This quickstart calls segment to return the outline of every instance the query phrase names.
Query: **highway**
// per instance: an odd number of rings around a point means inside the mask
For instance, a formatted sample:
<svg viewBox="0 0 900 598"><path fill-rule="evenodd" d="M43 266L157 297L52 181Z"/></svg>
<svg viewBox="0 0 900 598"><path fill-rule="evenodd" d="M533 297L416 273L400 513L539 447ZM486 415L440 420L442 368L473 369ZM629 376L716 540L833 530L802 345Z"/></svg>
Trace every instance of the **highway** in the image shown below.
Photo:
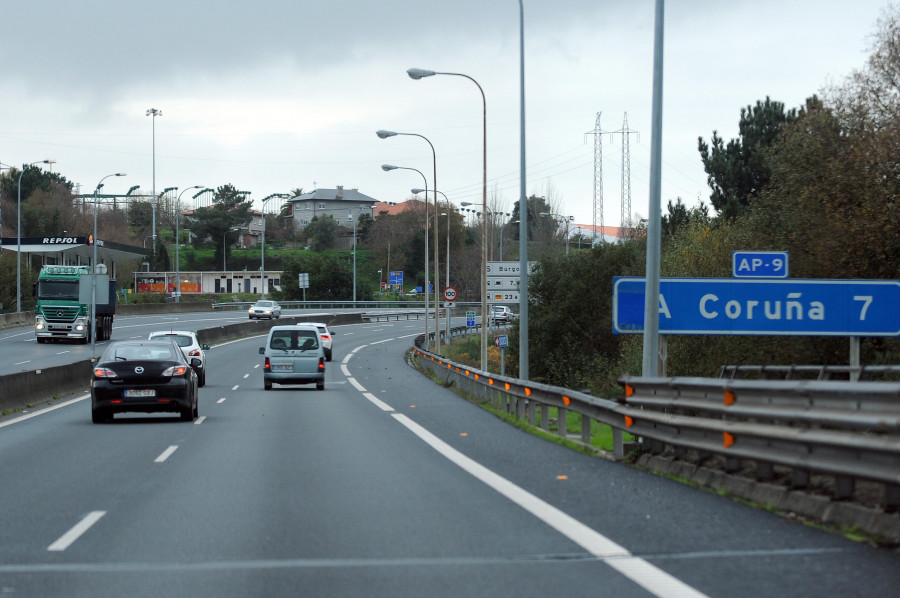
<svg viewBox="0 0 900 598"><path fill-rule="evenodd" d="M873 547L618 463L576 453L516 429L419 374L406 364L404 353L424 327L420 320L335 327L334 361L328 364L324 393L311 386L262 388L258 337L222 344L211 349L207 387L200 389L200 420L185 424L171 416L125 415L111 424L93 425L85 395L74 395L54 403L53 409L0 419L0 497L5 519L0 531L0 594L14 596L509 596L726 597L900 596L900 553ZM142 336L159 323L117 317L114 339ZM4 330L0 350L53 349L85 348L79 345L37 345ZM203 328L203 317L219 323L230 314L177 315L177 327Z"/></svg>

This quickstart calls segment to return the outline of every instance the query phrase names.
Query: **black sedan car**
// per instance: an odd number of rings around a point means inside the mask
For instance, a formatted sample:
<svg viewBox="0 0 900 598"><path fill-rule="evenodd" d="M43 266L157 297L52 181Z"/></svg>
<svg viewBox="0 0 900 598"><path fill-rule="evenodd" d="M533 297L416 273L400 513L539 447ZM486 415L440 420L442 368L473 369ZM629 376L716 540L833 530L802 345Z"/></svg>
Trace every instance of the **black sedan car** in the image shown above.
<svg viewBox="0 0 900 598"><path fill-rule="evenodd" d="M129 412L174 412L179 414L182 421L191 421L198 416L198 377L196 370L202 364L198 358L192 358L189 363L180 348L171 339L159 340L135 340L114 342L109 345L93 368L91 385L92 421L98 423L110 421L116 413Z"/></svg>

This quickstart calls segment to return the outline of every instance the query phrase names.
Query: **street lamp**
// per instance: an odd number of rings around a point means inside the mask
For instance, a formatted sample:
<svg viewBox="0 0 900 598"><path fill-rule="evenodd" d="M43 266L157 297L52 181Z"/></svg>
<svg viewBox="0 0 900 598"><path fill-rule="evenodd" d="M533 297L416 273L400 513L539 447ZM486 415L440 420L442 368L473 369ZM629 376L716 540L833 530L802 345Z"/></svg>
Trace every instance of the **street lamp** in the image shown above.
<svg viewBox="0 0 900 598"><path fill-rule="evenodd" d="M41 160L23 166L18 179L17 225L17 254L16 258L17 264L17 288L16 292L17 302L17 312L21 312L21 190L22 178L27 168L39 163L50 164L51 160Z"/></svg>
<svg viewBox="0 0 900 598"><path fill-rule="evenodd" d="M450 287L450 216L449 212L451 203L443 192L437 191L435 192L443 195L448 205L448 212L438 214L438 216L447 215L446 252L446 262L445 266L446 274L446 281L445 288ZM449 345L450 331L450 308L448 306L446 328L446 337ZM410 191L415 195L422 192L426 192L426 204L427 202L427 190L418 188L414 188ZM437 220L434 225L437 226ZM437 296L435 301L438 301Z"/></svg>
<svg viewBox="0 0 900 598"><path fill-rule="evenodd" d="M2 249L2 209L0 209L0 249ZM7 165L0 163L0 171L10 169L11 167ZM2 206L2 198L0 198L0 206Z"/></svg>
<svg viewBox="0 0 900 598"><path fill-rule="evenodd" d="M436 75L445 75L463 77L475 84L481 94L483 105L483 212L487 212L487 156L486 133L486 99L483 89L475 79L468 75L462 73L448 72L441 72L416 68L411 68L406 71L410 78L417 80ZM487 372L487 292L487 265L488 255L486 221L482 221L482 272L481 280L482 288L481 299L482 323L481 346L481 369Z"/></svg>
<svg viewBox="0 0 900 598"><path fill-rule="evenodd" d="M265 244L265 226L266 222L265 205L267 201L276 198L286 198L291 196L284 194L276 193L266 197L261 200L262 205L262 209L261 213L262 217L261 240L261 299L265 299L266 285L266 277L264 264Z"/></svg>
<svg viewBox="0 0 900 598"><path fill-rule="evenodd" d="M427 187L427 179L422 172L414 168L384 164L380 167L386 172L397 169L411 170L419 173L422 177L426 188L425 209L425 260L424 265L425 277L424 286L425 302L424 309L425 315L424 319L425 325L425 332L424 342L426 347L429 347L428 329L429 291L429 257L428 234L428 210ZM437 331L438 322L436 321L435 327ZM436 302L438 297L435 297Z"/></svg>
<svg viewBox="0 0 900 598"><path fill-rule="evenodd" d="M158 116L162 116L162 111L156 108L146 109L146 116L152 116L152 194L153 198L152 207L152 235L154 243L153 250L152 250L155 256L156 226L156 202L157 202L155 186L155 118Z"/></svg>
<svg viewBox="0 0 900 598"><path fill-rule="evenodd" d="M93 243L92 278L91 284L92 288L91 313L90 331L91 341L91 357L93 358L95 349L96 329L96 277L98 274L98 259L97 255L98 237L98 194L99 190L103 185L103 181L111 177L121 177L127 175L124 173L114 173L103 177L95 188L94 193L94 202Z"/></svg>
<svg viewBox="0 0 900 598"><path fill-rule="evenodd" d="M191 189L199 189L204 187L196 185L185 189L178 195L176 202L176 230L175 235L176 239L176 293L175 302L180 304L180 298L181 294L180 287L180 232L179 228L180 224L180 198L185 192Z"/></svg>
<svg viewBox="0 0 900 598"><path fill-rule="evenodd" d="M223 235L223 274L227 271L226 259L226 240L228 232L235 232L241 230L238 228L231 228L227 230Z"/></svg>
<svg viewBox="0 0 900 598"><path fill-rule="evenodd" d="M544 217L548 216L554 218L555 221L559 223L565 223L566 227L565 231L566 239L566 255L569 256L569 223L574 220L574 216L570 216L566 217L559 214L547 212L541 212L540 216Z"/></svg>
<svg viewBox="0 0 900 598"><path fill-rule="evenodd" d="M434 226L434 251L435 311L436 334L435 335L435 349L437 354L441 355L439 327L439 304L437 297L439 290L439 238L438 227ZM394 136L415 136L421 138L427 142L431 148L433 156L433 188L437 189L436 180L436 153L433 145L428 138L420 134L414 133L406 133L383 130L379 130L375 132L379 138L383 139ZM437 195L435 195L435 214L438 209L437 202Z"/></svg>

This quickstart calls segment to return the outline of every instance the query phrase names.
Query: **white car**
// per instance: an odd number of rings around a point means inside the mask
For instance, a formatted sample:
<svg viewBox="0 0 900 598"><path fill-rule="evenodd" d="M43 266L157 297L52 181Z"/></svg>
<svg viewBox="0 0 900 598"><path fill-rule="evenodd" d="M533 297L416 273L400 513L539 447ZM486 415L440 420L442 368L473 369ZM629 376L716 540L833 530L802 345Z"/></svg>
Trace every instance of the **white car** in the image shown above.
<svg viewBox="0 0 900 598"><path fill-rule="evenodd" d="M249 319L276 319L280 318L282 309L280 305L276 302L271 300L259 300L248 309Z"/></svg>
<svg viewBox="0 0 900 598"><path fill-rule="evenodd" d="M325 323L313 322L305 322L297 324L299 325L315 326L319 333L324 351L325 355L327 361L332 361L332 349L334 333L329 329Z"/></svg>
<svg viewBox="0 0 900 598"><path fill-rule="evenodd" d="M517 316L512 311L509 307L495 305L491 307L491 320L493 324L508 324L515 320Z"/></svg>
<svg viewBox="0 0 900 598"><path fill-rule="evenodd" d="M158 339L171 339L180 347L185 357L189 362L194 358L200 359L201 363L197 369L198 385L200 387L204 386L206 382L206 368L207 362L206 355L206 351L210 349L210 345L201 345L195 331L189 331L171 330L169 331L159 331L151 332L149 336L149 340Z"/></svg>

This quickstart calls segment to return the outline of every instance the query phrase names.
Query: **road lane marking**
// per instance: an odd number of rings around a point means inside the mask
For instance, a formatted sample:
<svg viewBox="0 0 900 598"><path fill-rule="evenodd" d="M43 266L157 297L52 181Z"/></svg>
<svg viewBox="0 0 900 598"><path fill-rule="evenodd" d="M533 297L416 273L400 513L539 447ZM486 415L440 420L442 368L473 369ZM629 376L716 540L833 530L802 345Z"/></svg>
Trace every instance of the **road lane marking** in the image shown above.
<svg viewBox="0 0 900 598"><path fill-rule="evenodd" d="M206 416L200 416L194 421L194 425L200 425L206 418Z"/></svg>
<svg viewBox="0 0 900 598"><path fill-rule="evenodd" d="M367 392L363 392L364 397L384 411L393 413L394 409L379 399L371 393Z"/></svg>
<svg viewBox="0 0 900 598"><path fill-rule="evenodd" d="M226 398L224 396L217 401L217 404L221 404L221 403L225 402Z"/></svg>
<svg viewBox="0 0 900 598"><path fill-rule="evenodd" d="M447 459L486 485L498 492L586 550L591 554L644 589L661 598L705 598L704 594L639 557L634 556L626 549L572 517L458 451L418 424L405 415L396 413L391 416Z"/></svg>
<svg viewBox="0 0 900 598"><path fill-rule="evenodd" d="M14 365L22 365L30 362L32 360L27 360L25 361L14 363Z"/></svg>
<svg viewBox="0 0 900 598"><path fill-rule="evenodd" d="M93 511L87 515L77 524L47 548L48 551L64 551L106 514L106 511Z"/></svg>
<svg viewBox="0 0 900 598"><path fill-rule="evenodd" d="M239 387L239 385L234 385L231 390L234 391L238 389Z"/></svg>
<svg viewBox="0 0 900 598"><path fill-rule="evenodd" d="M159 463L163 463L178 449L178 445L171 445L153 461Z"/></svg>

